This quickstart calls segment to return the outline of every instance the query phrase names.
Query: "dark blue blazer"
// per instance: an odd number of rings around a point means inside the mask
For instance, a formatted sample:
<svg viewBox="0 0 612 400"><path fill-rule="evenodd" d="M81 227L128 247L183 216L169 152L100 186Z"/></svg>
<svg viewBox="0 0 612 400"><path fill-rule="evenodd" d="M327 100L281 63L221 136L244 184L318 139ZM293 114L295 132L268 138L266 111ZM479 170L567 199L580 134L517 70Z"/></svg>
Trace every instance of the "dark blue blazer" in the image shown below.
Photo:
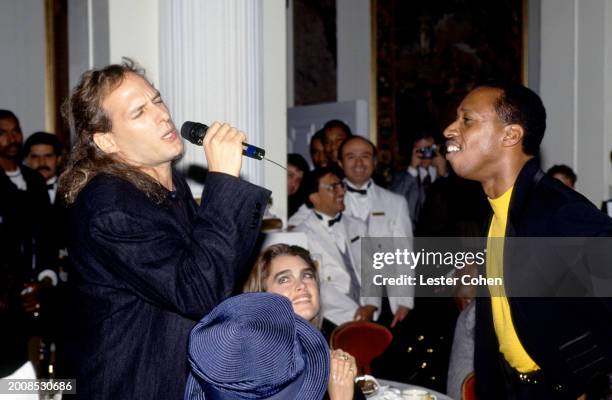
<svg viewBox="0 0 612 400"><path fill-rule="evenodd" d="M163 204L156 204L129 182L116 177L105 175L97 176L85 187L69 210L71 236L69 250L76 276L76 289L73 302L75 328L69 351L79 399L179 399L183 396L187 375L187 344L189 331L207 312L233 292L237 279L243 274L257 236L270 191L222 173L209 173L200 206L195 203L184 179L175 172L173 177L177 192L169 193Z"/></svg>
<svg viewBox="0 0 612 400"><path fill-rule="evenodd" d="M584 391L591 377L612 369L612 304L609 298L581 297L560 297L569 280L574 279L586 265L560 262L556 259L552 269L545 270L554 275L554 285L547 286L540 283L544 278L534 263L523 262L526 258L525 251L513 251L506 240L504 255L504 277L506 285L521 285L527 294L531 287L544 292L544 297L508 297L516 332L526 351L542 369L552 383L562 383L569 398L575 398ZM506 237L589 237L612 236L612 219L602 213L583 196L543 173L533 158L522 169L515 183L510 205ZM485 296L477 298L476 319L475 366L478 399L506 399L500 363L499 345L493 326L490 298ZM612 278L612 256L603 272Z"/></svg>

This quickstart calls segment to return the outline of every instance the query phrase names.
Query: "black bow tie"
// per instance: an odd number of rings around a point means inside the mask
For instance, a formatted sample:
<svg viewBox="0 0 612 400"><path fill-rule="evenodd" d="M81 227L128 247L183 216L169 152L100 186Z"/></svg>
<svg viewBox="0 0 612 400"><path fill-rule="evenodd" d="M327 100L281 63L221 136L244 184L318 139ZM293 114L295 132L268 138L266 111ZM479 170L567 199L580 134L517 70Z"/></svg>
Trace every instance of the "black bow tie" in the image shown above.
<svg viewBox="0 0 612 400"><path fill-rule="evenodd" d="M328 226L330 227L341 220L342 215L340 212L337 217L332 219L328 220ZM323 220L323 217L317 213L315 212L316 217L320 219L321 220Z"/></svg>
<svg viewBox="0 0 612 400"><path fill-rule="evenodd" d="M55 188L55 184L51 183L53 184L49 184L45 185L47 186L47 190L53 189Z"/></svg>
<svg viewBox="0 0 612 400"><path fill-rule="evenodd" d="M369 188L371 186L371 182L369 182L366 188L366 189L357 189L347 184L345 186L348 191L353 193L357 193L361 195L367 195L367 188Z"/></svg>
<svg viewBox="0 0 612 400"><path fill-rule="evenodd" d="M333 225L341 220L342 214L339 214L337 217L328 221L328 225L329 227L333 226Z"/></svg>

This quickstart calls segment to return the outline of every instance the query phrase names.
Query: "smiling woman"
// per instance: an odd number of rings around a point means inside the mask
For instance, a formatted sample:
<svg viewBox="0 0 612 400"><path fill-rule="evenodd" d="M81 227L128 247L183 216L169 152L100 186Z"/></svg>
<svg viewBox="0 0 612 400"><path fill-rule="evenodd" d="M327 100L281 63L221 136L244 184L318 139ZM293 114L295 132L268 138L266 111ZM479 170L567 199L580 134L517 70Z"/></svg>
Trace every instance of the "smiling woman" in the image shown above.
<svg viewBox="0 0 612 400"><path fill-rule="evenodd" d="M276 244L266 248L259 256L243 288L243 292L266 292L279 294L288 298L291 302L295 313L318 327L320 303L319 277L317 267L308 251L298 246L292 246L285 244ZM328 394L330 400L350 400L363 398L359 391L355 391L354 380L357 370L354 357L340 349L336 349L331 352L331 367Z"/></svg>
<svg viewBox="0 0 612 400"><path fill-rule="evenodd" d="M291 246L284 244L278 244L267 247L259 256L251 273L244 286L244 292L268 292L280 294L288 298L292 303L295 312L303 318L315 324L320 310L319 289L319 279L317 268L308 251L298 246Z"/></svg>

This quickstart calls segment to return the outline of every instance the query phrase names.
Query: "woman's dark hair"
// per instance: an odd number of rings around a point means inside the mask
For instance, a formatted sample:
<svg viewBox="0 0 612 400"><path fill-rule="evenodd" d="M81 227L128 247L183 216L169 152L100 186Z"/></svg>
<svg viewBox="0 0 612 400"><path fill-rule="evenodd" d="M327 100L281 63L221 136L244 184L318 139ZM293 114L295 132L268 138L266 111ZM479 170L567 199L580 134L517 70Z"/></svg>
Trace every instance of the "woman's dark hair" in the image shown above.
<svg viewBox="0 0 612 400"><path fill-rule="evenodd" d="M295 153L290 153L287 157L287 163L292 165L300 170L305 173L304 174L308 173L310 169L308 164L307 162L302 155Z"/></svg>
<svg viewBox="0 0 612 400"><path fill-rule="evenodd" d="M304 183L308 178L309 172L310 172L308 163L300 154L294 153L290 153L287 158L288 165L292 165L296 168L302 171L303 175L302 181L299 187L296 192L288 196L288 216L292 216L306 201L306 197L304 193Z"/></svg>
<svg viewBox="0 0 612 400"><path fill-rule="evenodd" d="M551 176L551 177L555 175L555 174L559 174L563 175L569 179L573 186L576 182L577 181L577 177L573 170L568 166L563 164L559 164L561 165L554 165L547 171L547 175Z"/></svg>

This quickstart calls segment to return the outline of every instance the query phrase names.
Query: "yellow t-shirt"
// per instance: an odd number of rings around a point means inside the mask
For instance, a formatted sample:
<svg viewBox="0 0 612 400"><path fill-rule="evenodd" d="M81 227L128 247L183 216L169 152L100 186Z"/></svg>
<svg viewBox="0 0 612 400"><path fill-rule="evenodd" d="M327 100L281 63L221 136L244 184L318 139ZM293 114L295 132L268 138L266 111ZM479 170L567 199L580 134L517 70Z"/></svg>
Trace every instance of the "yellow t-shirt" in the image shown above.
<svg viewBox="0 0 612 400"><path fill-rule="evenodd" d="M503 286L490 286L489 290L491 294L492 312L495 331L498 339L500 351L511 366L520 372L529 372L539 370L539 366L532 360L523 347L516 333L511 316L510 307ZM486 271L489 278L503 277L503 248L509 208L513 187L496 199L488 199L493 209L494 213L488 233L487 248L487 264Z"/></svg>

